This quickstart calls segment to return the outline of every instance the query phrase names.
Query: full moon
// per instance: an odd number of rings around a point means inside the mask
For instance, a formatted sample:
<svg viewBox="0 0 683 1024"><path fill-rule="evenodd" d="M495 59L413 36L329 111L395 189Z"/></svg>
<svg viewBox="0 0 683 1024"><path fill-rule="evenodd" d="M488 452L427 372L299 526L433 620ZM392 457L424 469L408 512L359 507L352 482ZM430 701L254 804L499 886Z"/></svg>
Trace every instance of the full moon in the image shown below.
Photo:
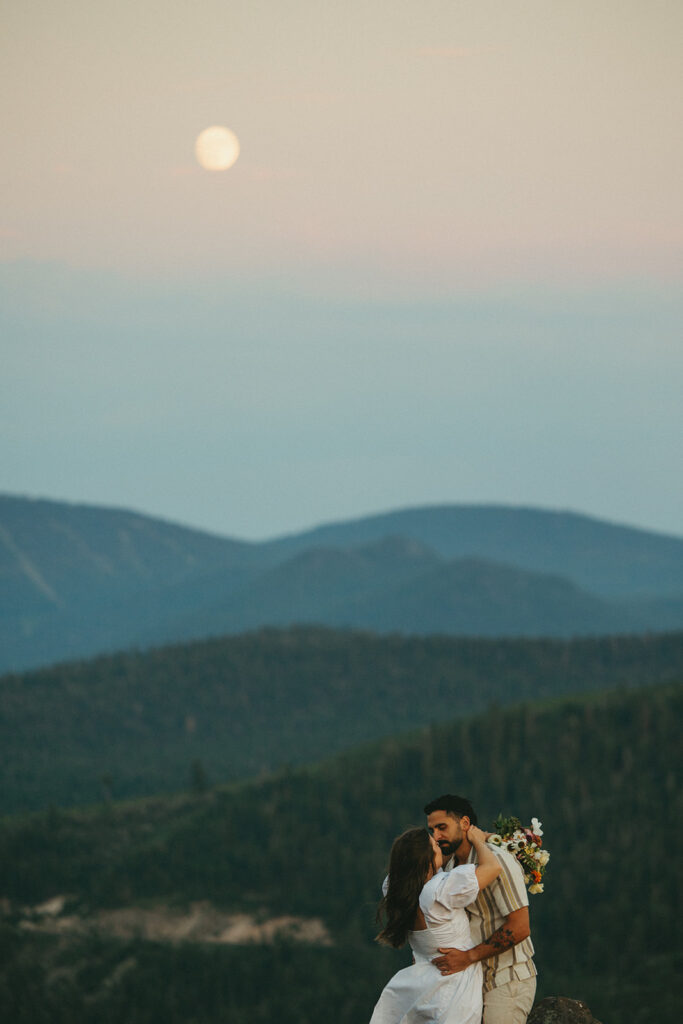
<svg viewBox="0 0 683 1024"><path fill-rule="evenodd" d="M212 171L226 170L234 165L240 153L240 146L238 138L230 129L220 126L211 126L202 131L198 136L195 143L195 154L199 163L204 169Z"/></svg>

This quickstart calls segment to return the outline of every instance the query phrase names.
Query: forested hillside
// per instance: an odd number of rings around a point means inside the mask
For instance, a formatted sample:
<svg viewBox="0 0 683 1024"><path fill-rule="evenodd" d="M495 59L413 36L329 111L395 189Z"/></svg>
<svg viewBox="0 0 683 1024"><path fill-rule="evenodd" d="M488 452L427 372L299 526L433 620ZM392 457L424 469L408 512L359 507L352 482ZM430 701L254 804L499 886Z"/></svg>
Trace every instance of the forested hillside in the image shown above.
<svg viewBox="0 0 683 1024"><path fill-rule="evenodd" d="M0 998L11 1019L152 1024L217 1024L222 1020L318 1024L322 999L334 999L334 1020L346 1024L366 1024L382 980L405 961L405 954L385 954L372 945L374 908L391 838L406 825L421 822L423 802L445 789L469 795L486 823L500 810L542 818L550 858L544 895L532 898L532 926L540 975L540 994L562 994L587 1000L597 1018L615 1024L678 1024L679 1010L675 989L667 982L681 966L677 943L681 888L671 841L682 813L680 732L683 685L518 706L427 728L411 736L386 740L312 767L291 769L271 778L188 796L67 812L54 810L24 819L5 819L0 830L0 892L5 910ZM172 947L102 934L68 939L75 919L95 921L101 907L183 905L198 900L264 917L285 914L322 918L333 939L332 948L285 943L258 948ZM27 907L59 894L70 895L65 912L43 932L38 912L26 931ZM19 1004L19 994L30 992L30 1002Z"/></svg>
<svg viewBox="0 0 683 1024"><path fill-rule="evenodd" d="M260 774L283 766L317 759L358 743L486 708L576 692L645 685L683 679L683 634L567 641L469 640L444 637L382 637L361 633L303 629L282 631L268 630L248 635L58 666L0 680L0 767L4 813L176 790Z"/></svg>

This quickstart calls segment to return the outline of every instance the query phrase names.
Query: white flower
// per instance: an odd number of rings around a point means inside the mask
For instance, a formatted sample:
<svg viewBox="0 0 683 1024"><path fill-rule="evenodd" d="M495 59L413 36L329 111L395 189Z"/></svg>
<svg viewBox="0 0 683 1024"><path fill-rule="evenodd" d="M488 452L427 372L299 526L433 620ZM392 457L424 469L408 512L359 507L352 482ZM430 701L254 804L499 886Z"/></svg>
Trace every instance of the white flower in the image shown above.
<svg viewBox="0 0 683 1024"><path fill-rule="evenodd" d="M530 894L539 894L544 891L544 887L542 883L535 883L530 886L528 890Z"/></svg>
<svg viewBox="0 0 683 1024"><path fill-rule="evenodd" d="M550 853L546 850L542 850L539 861L541 866L545 866L548 862L550 858Z"/></svg>
<svg viewBox="0 0 683 1024"><path fill-rule="evenodd" d="M502 837L498 834L491 834L488 838L488 843L499 847L503 845Z"/></svg>
<svg viewBox="0 0 683 1024"><path fill-rule="evenodd" d="M536 861L541 861L542 855L540 850L536 849L535 849L532 855Z"/></svg>
<svg viewBox="0 0 683 1024"><path fill-rule="evenodd" d="M543 836L542 823L538 819L534 817L531 822L531 829L534 834L540 837Z"/></svg>

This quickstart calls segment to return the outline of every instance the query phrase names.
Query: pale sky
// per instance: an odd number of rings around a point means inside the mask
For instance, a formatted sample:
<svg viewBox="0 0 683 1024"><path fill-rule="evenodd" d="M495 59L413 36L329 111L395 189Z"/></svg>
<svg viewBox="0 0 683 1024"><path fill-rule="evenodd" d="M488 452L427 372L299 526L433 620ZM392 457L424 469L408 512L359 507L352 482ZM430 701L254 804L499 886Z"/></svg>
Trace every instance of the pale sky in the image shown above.
<svg viewBox="0 0 683 1024"><path fill-rule="evenodd" d="M0 235L2 410L0 490L125 506L226 533L258 538L338 517L437 501L494 501L568 508L683 534L681 285L683 152L680 53L683 6L678 0L587 0L507 3L399 0L342 4L208 0L93 4L91 0L6 0L0 16L0 58L3 67ZM194 160L195 136L210 124L224 124L239 136L242 155L228 172L206 172Z"/></svg>

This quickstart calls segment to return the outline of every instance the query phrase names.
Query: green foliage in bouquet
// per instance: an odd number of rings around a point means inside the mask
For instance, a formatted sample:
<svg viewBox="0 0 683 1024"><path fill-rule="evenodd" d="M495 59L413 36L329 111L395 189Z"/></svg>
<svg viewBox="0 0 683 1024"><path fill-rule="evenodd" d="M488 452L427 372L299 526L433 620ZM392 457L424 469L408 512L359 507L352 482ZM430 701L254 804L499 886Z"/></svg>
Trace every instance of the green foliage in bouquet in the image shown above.
<svg viewBox="0 0 683 1024"><path fill-rule="evenodd" d="M523 828L520 819L514 816L505 816L501 813L499 813L493 824L493 833L499 835L504 839L511 835L517 830Z"/></svg>
<svg viewBox="0 0 683 1024"><path fill-rule="evenodd" d="M532 818L531 826L523 826L519 818L499 813L494 823L494 833L489 836L488 843L504 848L518 860L524 873L524 880L530 894L541 894L544 890L543 877L550 855L548 851L542 849L542 824L536 817Z"/></svg>

